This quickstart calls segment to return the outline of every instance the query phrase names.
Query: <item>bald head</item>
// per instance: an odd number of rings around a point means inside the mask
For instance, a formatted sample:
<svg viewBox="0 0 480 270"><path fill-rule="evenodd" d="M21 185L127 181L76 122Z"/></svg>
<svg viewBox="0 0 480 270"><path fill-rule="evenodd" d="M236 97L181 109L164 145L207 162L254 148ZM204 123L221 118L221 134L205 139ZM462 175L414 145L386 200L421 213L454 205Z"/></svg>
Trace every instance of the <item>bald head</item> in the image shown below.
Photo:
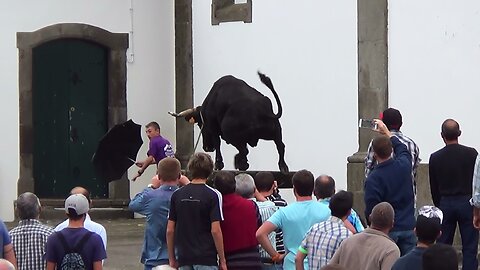
<svg viewBox="0 0 480 270"><path fill-rule="evenodd" d="M16 203L17 209L17 213L20 219L20 220L31 219L38 219L39 217L41 207L40 202L37 196L34 194L30 192L25 192L20 195L17 199Z"/></svg>
<svg viewBox="0 0 480 270"><path fill-rule="evenodd" d="M88 190L80 186L76 186L78 187L75 187L71 190L70 195L79 194L81 194L84 195L88 200L90 204L91 202L90 194Z"/></svg>
<svg viewBox="0 0 480 270"><path fill-rule="evenodd" d="M441 134L444 139L449 141L456 140L457 140L460 135L461 135L461 131L458 122L452 119L448 119L443 122L441 129L442 129Z"/></svg>
<svg viewBox="0 0 480 270"><path fill-rule="evenodd" d="M0 258L0 270L15 270L15 269L14 265L10 262L2 258L1 260Z"/></svg>
<svg viewBox="0 0 480 270"><path fill-rule="evenodd" d="M321 175L315 180L314 187L314 195L316 196L317 200L319 199L323 199L332 197L335 192L335 181L331 176L325 175Z"/></svg>
<svg viewBox="0 0 480 270"><path fill-rule="evenodd" d="M393 226L394 220L394 210L392 206L387 202L381 202L374 207L370 215L369 219L371 223L371 227L373 227L379 230L385 231L385 230L389 231Z"/></svg>

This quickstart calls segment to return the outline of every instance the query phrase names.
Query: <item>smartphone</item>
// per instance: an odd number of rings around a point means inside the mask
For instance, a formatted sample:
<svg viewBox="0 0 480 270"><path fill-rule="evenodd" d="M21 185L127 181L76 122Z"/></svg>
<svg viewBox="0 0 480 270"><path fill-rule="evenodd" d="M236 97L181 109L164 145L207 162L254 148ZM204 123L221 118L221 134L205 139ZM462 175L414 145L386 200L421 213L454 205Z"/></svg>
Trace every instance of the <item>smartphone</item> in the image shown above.
<svg viewBox="0 0 480 270"><path fill-rule="evenodd" d="M373 121L375 120L363 119L359 119L359 125L357 125L361 128L373 129L377 129L377 124Z"/></svg>

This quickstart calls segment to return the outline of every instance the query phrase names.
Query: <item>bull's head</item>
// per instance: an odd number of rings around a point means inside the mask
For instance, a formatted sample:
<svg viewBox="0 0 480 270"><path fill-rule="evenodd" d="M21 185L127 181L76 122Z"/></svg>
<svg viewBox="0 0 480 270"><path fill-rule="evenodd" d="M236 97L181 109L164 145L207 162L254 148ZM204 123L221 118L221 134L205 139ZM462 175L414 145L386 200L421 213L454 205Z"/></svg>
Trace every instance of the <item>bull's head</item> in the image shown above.
<svg viewBox="0 0 480 270"><path fill-rule="evenodd" d="M185 110L179 113L171 112L169 112L169 114L175 117L184 117L186 121L192 124L193 124L197 123L201 129L203 125L203 120L201 116L201 106L198 106L198 107Z"/></svg>

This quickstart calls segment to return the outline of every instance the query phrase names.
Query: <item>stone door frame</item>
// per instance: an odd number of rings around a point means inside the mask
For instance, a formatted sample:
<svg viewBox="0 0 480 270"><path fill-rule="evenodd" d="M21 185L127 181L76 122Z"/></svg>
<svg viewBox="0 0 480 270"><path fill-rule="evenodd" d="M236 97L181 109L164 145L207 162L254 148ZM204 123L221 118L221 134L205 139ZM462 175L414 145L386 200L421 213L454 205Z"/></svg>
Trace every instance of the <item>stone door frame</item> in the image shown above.
<svg viewBox="0 0 480 270"><path fill-rule="evenodd" d="M127 76L126 63L126 51L128 47L128 33L113 33L97 27L85 24L75 23L61 23L48 26L32 32L17 32L17 47L19 51L19 102L20 168L17 190L18 194L29 191L34 192L33 162L34 136L32 105L32 63L33 49L41 44L58 39L66 39L71 38L84 40L96 43L107 48L108 88L108 106L107 110L108 128L127 120L126 85ZM129 183L128 178L109 183L109 199L129 199Z"/></svg>

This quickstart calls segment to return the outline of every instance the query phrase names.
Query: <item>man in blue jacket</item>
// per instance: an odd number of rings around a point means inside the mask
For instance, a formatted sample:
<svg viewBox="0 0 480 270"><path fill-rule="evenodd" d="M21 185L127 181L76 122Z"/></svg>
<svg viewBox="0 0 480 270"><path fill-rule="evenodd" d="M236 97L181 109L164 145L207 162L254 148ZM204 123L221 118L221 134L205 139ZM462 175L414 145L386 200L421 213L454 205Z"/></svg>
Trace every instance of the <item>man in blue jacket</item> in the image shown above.
<svg viewBox="0 0 480 270"><path fill-rule="evenodd" d="M374 206L381 202L388 202L393 206L395 213L394 228L390 231L389 236L395 241L399 248L402 256L415 247L416 239L413 229L415 225L414 208L414 199L413 188L411 179L412 157L406 146L396 137L395 138L382 121L376 120L378 128L377 131L384 135L374 139L372 145L375 157L378 162L378 164L366 179L364 187L364 198L366 206L365 215L368 218ZM395 157L392 159L392 149Z"/></svg>
<svg viewBox="0 0 480 270"><path fill-rule="evenodd" d="M142 214L146 216L146 223L143 248L142 252L141 261L145 270L155 269L159 266L169 269L168 249L166 239L166 232L168 216L170 205L170 200L173 193L177 188L178 181L181 175L180 167L180 163L176 158L166 157L159 162L158 167L158 177L162 184L157 188L148 187L138 194L130 201L129 208L133 211Z"/></svg>

